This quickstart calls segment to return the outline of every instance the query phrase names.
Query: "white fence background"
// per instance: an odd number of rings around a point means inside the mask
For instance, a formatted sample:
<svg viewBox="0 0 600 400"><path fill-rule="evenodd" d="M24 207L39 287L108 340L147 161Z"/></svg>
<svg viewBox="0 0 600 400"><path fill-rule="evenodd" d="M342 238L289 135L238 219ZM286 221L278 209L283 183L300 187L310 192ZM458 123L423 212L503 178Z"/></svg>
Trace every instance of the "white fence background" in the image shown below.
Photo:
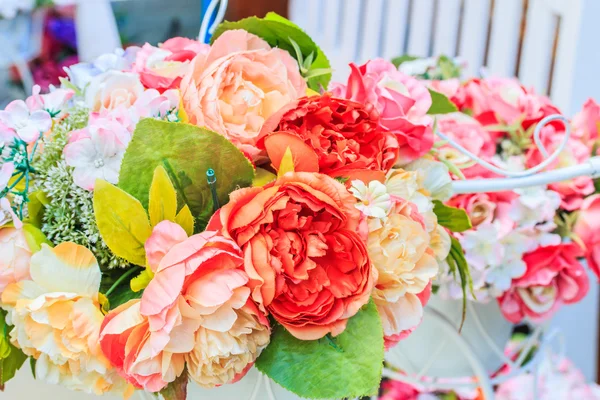
<svg viewBox="0 0 600 400"><path fill-rule="evenodd" d="M571 113L585 100L575 93L575 79L578 75L578 63L584 63L595 55L585 53L597 52L596 42L600 27L594 26L595 38L584 36L584 20L591 15L599 16L600 5L598 0L290 0L290 17L314 38L330 58L339 78L346 75L348 62L352 61L360 63L377 56L388 58L404 54L424 57L438 55L458 56L468 63L467 76L479 75L483 66L488 75L517 76L528 86L533 86L537 92L549 95L564 112ZM583 43L588 48L580 48ZM598 21L589 22L598 25Z"/></svg>

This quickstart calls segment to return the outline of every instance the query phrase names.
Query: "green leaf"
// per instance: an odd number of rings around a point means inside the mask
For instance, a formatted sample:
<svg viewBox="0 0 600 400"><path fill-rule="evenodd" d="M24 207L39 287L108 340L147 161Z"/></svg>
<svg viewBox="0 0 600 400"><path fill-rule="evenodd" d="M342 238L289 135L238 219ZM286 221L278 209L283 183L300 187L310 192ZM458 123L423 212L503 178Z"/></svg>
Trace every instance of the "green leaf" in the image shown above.
<svg viewBox="0 0 600 400"><path fill-rule="evenodd" d="M146 266L146 256L144 246L145 242L151 234L152 230L145 209L139 201L129 194L106 181L98 180L95 186L93 202L96 221L101 235L110 250L116 255L135 265Z"/></svg>
<svg viewBox="0 0 600 400"><path fill-rule="evenodd" d="M143 291L135 292L131 290L130 284L124 284L126 285L121 285L114 289L111 294L107 296L109 300L110 308L112 310L129 301L132 300L141 298L143 294Z"/></svg>
<svg viewBox="0 0 600 400"><path fill-rule="evenodd" d="M275 13L270 12L263 19L256 17L251 17L234 22L226 21L220 24L212 37L211 44L222 34L226 31L236 29L242 29L247 31L260 37L273 47L277 47L287 51L301 64L303 60L308 58L312 55L314 58L309 70L320 69L330 69L331 67L327 57L311 38L303 30L293 23L285 18ZM308 86L312 89L319 91L321 87L327 89L331 76L331 72L308 79ZM294 48L293 41L297 45L301 52L302 60L300 60Z"/></svg>
<svg viewBox="0 0 600 400"><path fill-rule="evenodd" d="M47 238L43 232L37 227L29 223L25 223L23 226L23 230L26 241L32 253L35 253L41 250L41 245L46 244L52 247L54 246Z"/></svg>
<svg viewBox="0 0 600 400"><path fill-rule="evenodd" d="M433 90L429 89L430 94L432 99L432 104L426 114L446 114L451 113L459 111L458 110L457 106L453 103L443 94Z"/></svg>
<svg viewBox="0 0 600 400"><path fill-rule="evenodd" d="M462 330L466 317L467 297L468 296L467 289L468 288L470 293L475 300L476 297L474 291L472 278L470 272L467 262L465 258L463 249L459 241L454 236L450 235L451 241L451 249L447 261L453 274L458 272L460 279L461 288L463 293L462 302L463 302L462 317L459 329L459 331Z"/></svg>
<svg viewBox="0 0 600 400"><path fill-rule="evenodd" d="M16 373L24 363L27 357L21 350L17 348L10 342L9 335L10 328L6 323L6 311L2 310L0 312L0 387L4 387L4 384L14 377Z"/></svg>
<svg viewBox="0 0 600 400"><path fill-rule="evenodd" d="M213 212L213 201L205 172L211 167L215 172L216 180L216 189L220 206L227 203L231 192L238 188L250 186L254 177L254 170L252 164L234 145L221 135L203 128L187 124L166 122L153 119L144 119L138 123L131 142L125 154L120 173L119 187L136 198L146 207L149 202L149 191L155 167L163 166L177 192L179 207L187 205L196 219L196 231L203 229Z"/></svg>
<svg viewBox="0 0 600 400"><path fill-rule="evenodd" d="M255 187L261 187L273 181L277 178L276 175L269 171L265 169L261 168L256 168L256 173L253 182L252 186Z"/></svg>
<svg viewBox="0 0 600 400"><path fill-rule="evenodd" d="M151 184L149 196L149 208L148 208L151 226L154 226L165 220L175 222L177 211L177 194L171 182L167 173L163 167L159 165L154 171L153 179Z"/></svg>
<svg viewBox="0 0 600 400"><path fill-rule="evenodd" d="M434 212L436 215L438 220L438 224L454 232L463 232L472 228L472 224L465 210L445 205L440 200L434 200Z"/></svg>
<svg viewBox="0 0 600 400"><path fill-rule="evenodd" d="M182 374L174 381L170 383L167 387L160 392L164 399L165 400L186 400L187 396L188 375L185 369Z"/></svg>
<svg viewBox="0 0 600 400"><path fill-rule="evenodd" d="M397 69L402 63L412 61L419 59L419 57L408 55L404 55L402 56L396 57L391 60L392 64L394 64L394 65Z"/></svg>
<svg viewBox="0 0 600 400"><path fill-rule="evenodd" d="M45 206L49 204L49 200L44 192L40 190L38 190L29 194L28 213L28 217L27 221L36 227L41 229L43 222L43 217L45 210Z"/></svg>
<svg viewBox="0 0 600 400"><path fill-rule="evenodd" d="M130 287L133 292L139 292L143 290L147 287L154 276L154 274L150 268L146 267L137 277L133 278L130 282Z"/></svg>
<svg viewBox="0 0 600 400"><path fill-rule="evenodd" d="M327 337L314 341L303 341L294 337L279 324L274 327L271 342L258 359L256 365L258 369L284 388L302 397L313 399L326 399L351 398L376 395L380 385L384 355L383 344L383 332L380 318L374 302L370 301L362 310L349 320L346 330L335 338Z"/></svg>

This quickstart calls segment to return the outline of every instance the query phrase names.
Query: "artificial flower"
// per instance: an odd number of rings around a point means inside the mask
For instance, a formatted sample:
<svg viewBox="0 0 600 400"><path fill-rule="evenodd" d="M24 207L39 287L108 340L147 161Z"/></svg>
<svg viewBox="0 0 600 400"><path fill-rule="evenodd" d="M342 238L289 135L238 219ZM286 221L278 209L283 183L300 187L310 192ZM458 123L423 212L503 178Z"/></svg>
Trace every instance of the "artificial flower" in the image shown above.
<svg viewBox="0 0 600 400"><path fill-rule="evenodd" d="M558 193L552 190L548 190L544 187L539 186L529 188L515 189L514 191L518 196L511 201L511 205L508 212L509 217L513 221L518 221L520 227L533 227L542 222L553 220L555 214L561 203L560 197Z"/></svg>
<svg viewBox="0 0 600 400"><path fill-rule="evenodd" d="M79 186L87 190L93 190L97 179L101 179L114 184L118 183L119 171L123 157L131 136L129 132L122 126L114 121L101 120L85 129L77 131L71 133L68 143L63 152L67 165L74 167L73 176L74 182Z"/></svg>
<svg viewBox="0 0 600 400"><path fill-rule="evenodd" d="M22 223L18 216L15 213L7 197L2 197L4 198L0 198L0 227L4 226L7 224L12 222L14 226L18 229L22 228Z"/></svg>
<svg viewBox="0 0 600 400"><path fill-rule="evenodd" d="M585 246L585 256L589 267L600 280L600 194L594 194L583 201L578 218L573 228L573 231Z"/></svg>
<svg viewBox="0 0 600 400"><path fill-rule="evenodd" d="M147 43L138 51L132 68L132 72L139 73L142 84L147 88L157 89L161 92L170 89L175 89L179 87L182 78L189 68L191 62L197 54L201 53L205 54L209 51L210 46L191 39L177 37L168 40L157 47L151 45Z"/></svg>
<svg viewBox="0 0 600 400"><path fill-rule="evenodd" d="M181 84L184 105L191 123L201 126L205 126L223 135L257 161L265 157L256 147L256 142L264 122L283 106L305 95L306 83L300 74L297 62L284 50L270 47L264 40L243 30L232 30L224 32L212 45L210 51L206 54L200 53L193 61Z"/></svg>
<svg viewBox="0 0 600 400"><path fill-rule="evenodd" d="M423 301L417 296L425 291L431 280L438 274L438 263L430 247L431 238L427 231L422 217L418 212L415 205L404 201L396 201L386 220L370 218L368 222L369 230L367 242L368 255L378 272L378 279L373 292L373 298L381 316L383 324L384 336L391 337L412 330L420 323L423 315Z"/></svg>
<svg viewBox="0 0 600 400"><path fill-rule="evenodd" d="M502 295L498 300L503 315L511 322L517 323L528 317L535 322L540 322L551 316L561 304L569 304L578 302L586 295L589 289L589 281L585 270L577 258L583 256L583 252L579 245L572 243L541 247L524 255L523 259L527 268L524 275L514 280L509 290Z"/></svg>
<svg viewBox="0 0 600 400"><path fill-rule="evenodd" d="M454 196L448 201L448 205L465 210L469 217L474 228L484 223L491 223L496 220L499 220L503 226L512 227L517 219L511 219L509 213L513 199L517 199L517 194L511 191L503 192L479 193L465 194L461 194Z"/></svg>
<svg viewBox="0 0 600 400"><path fill-rule="evenodd" d="M11 227L0 227L0 295L8 285L25 279L29 279L29 266L32 253L25 237L25 233L23 229L18 229Z"/></svg>
<svg viewBox="0 0 600 400"><path fill-rule="evenodd" d="M380 117L379 121L383 127L396 135L399 145L399 163L403 165L422 156L430 150L433 144L432 119L426 115L432 103L431 96L425 84L410 76L398 71L391 62L381 59L374 59L359 67L350 63L351 71L347 84L332 84L332 93L336 96L348 99L374 107Z"/></svg>
<svg viewBox="0 0 600 400"><path fill-rule="evenodd" d="M100 268L92 253L84 247L66 241L52 249L43 243L41 250L32 256L30 262L30 273L31 279L9 284L2 293L2 307L8 311L7 322L14 327L10 330L10 341L26 354L37 360L35 366L36 378L52 383L59 383L69 388L99 395L111 392L124 392L125 386L101 351L98 341L100 328L103 318L98 299L101 276Z"/></svg>
<svg viewBox="0 0 600 400"><path fill-rule="evenodd" d="M584 104L582 110L575 115L572 120L571 123L573 131L571 135L578 140L586 145L591 150L600 138L598 130L598 124L600 121L600 105L595 100L590 98Z"/></svg>
<svg viewBox="0 0 600 400"><path fill-rule="evenodd" d="M30 110L44 110L49 113L51 117L56 117L61 115L70 99L74 96L75 92L70 89L58 89L53 86L50 87L50 92L46 94L40 94L41 90L39 85L34 85L32 96L27 99L26 102Z"/></svg>
<svg viewBox="0 0 600 400"><path fill-rule="evenodd" d="M447 166L440 162L423 157L402 167L406 171L414 171L418 172L419 177L418 181L420 186L420 190L427 193L434 200L438 200L444 202L448 200L453 195L452 180ZM389 177L386 185L390 184Z"/></svg>
<svg viewBox="0 0 600 400"><path fill-rule="evenodd" d="M49 113L44 110L31 110L25 102L21 100L15 100L6 106L5 110L0 110L0 121L2 129L6 129L20 139L28 143L32 143L41 137L40 136L51 128L52 124L52 119Z"/></svg>
<svg viewBox="0 0 600 400"><path fill-rule="evenodd" d="M360 180L354 180L349 190L358 201L356 207L360 210L362 214L368 217L385 218L392 206L392 202L388 193L385 185L378 181L372 181L365 185L365 183Z"/></svg>
<svg viewBox="0 0 600 400"><path fill-rule="evenodd" d="M89 83L85 91L85 102L91 112L98 112L104 110L111 110L123 105L127 107L133 105L138 98L143 94L144 88L138 75L133 73L117 71L118 70L108 70L108 71L93 77Z"/></svg>
<svg viewBox="0 0 600 400"><path fill-rule="evenodd" d="M318 171L334 177L349 176L355 171L369 170L385 173L392 167L398 158L398 142L395 136L380 125L378 113L370 106L347 100L333 97L329 94L303 98L283 108L271 117L264 126L259 145L264 145L271 160L280 159L288 145L294 154L304 158L312 157L318 159ZM295 138L299 138L300 142L296 144Z"/></svg>
<svg viewBox="0 0 600 400"><path fill-rule="evenodd" d="M219 229L225 237L232 238L242 249L244 257L244 268L250 279L249 286L252 290L252 297L262 310L266 311L293 335L302 340L316 340L330 333L335 336L343 332L350 317L354 316L363 305L367 303L377 278L377 271L371 265L363 239L356 233L360 219L360 213L356 207L356 200L341 183L326 175L302 172L288 174L262 187L240 189L230 194L230 201L211 219L208 229Z"/></svg>

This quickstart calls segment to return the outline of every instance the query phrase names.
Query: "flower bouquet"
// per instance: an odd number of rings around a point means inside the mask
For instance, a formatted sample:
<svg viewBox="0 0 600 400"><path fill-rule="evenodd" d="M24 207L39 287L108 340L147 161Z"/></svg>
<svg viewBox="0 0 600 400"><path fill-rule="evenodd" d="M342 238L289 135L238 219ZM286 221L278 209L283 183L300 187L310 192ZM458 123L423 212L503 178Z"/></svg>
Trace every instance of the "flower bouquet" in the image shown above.
<svg viewBox="0 0 600 400"><path fill-rule="evenodd" d="M451 158L445 144L435 141L433 132L442 117L458 111L453 99L382 59L353 67L348 83L331 84L328 58L303 31L275 13L264 17L220 24L209 46L184 37L104 55L92 63L71 66L61 88L42 95L38 87L26 101L15 101L0 113L1 163L0 168L0 304L6 316L0 342L3 385L29 357L37 379L96 394L119 393L127 397L136 389L160 394L166 399L186 399L188 383L207 389L237 383L253 367L290 392L303 398L334 399L376 395L381 379L385 350L408 336L418 326L432 291L457 283L464 300L476 291L462 246L473 226L465 210L444 203L452 198L452 180L466 176L465 165ZM568 258L551 280L561 287L584 279L561 272L573 266ZM551 229L534 224L528 237L544 239ZM581 290L558 298L579 299ZM446 284L444 270L457 277ZM560 247L557 257L572 257Z"/></svg>

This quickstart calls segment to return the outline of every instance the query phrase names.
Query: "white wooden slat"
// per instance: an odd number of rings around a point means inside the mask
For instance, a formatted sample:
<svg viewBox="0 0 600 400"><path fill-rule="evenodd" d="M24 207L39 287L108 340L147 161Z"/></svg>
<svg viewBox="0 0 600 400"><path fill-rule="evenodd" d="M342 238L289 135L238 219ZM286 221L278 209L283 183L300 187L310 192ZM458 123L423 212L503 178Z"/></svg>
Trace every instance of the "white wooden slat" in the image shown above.
<svg viewBox="0 0 600 400"><path fill-rule="evenodd" d="M555 16L544 0L530 0L527 16L527 23L521 58L519 73L521 81L527 86L533 86L538 93L543 94L547 94L547 90L549 74L551 67L552 50L555 28Z"/></svg>
<svg viewBox="0 0 600 400"><path fill-rule="evenodd" d="M494 2L493 19L491 30L489 49L488 62L486 66L490 74L494 76L513 76L516 70L516 65L520 39L520 33L524 0L503 0Z"/></svg>
<svg viewBox="0 0 600 400"><path fill-rule="evenodd" d="M592 48L583 50L577 46L580 40L581 24L583 5L581 0L570 0L568 6L561 9L561 22L558 45L555 62L555 67L552 82L552 90L550 95L554 103L567 115L572 115L571 111L572 103L572 90L575 77L575 68L578 61L584 62L582 58L588 56L588 52L595 51ZM594 42L586 42L590 44L595 48Z"/></svg>
<svg viewBox="0 0 600 400"><path fill-rule="evenodd" d="M339 38L338 31L342 23L341 19L342 15L343 0L328 0L325 2L324 15L324 23L323 38L318 37L312 38L319 43L326 52L327 55L330 51L334 51L337 47Z"/></svg>
<svg viewBox="0 0 600 400"><path fill-rule="evenodd" d="M385 0L368 0L367 6L365 10L365 14L362 18L364 19L363 31L360 39L359 48L359 53L358 62L362 64L368 60L379 56L379 45L381 34L381 23L383 16L385 5Z"/></svg>
<svg viewBox="0 0 600 400"><path fill-rule="evenodd" d="M382 17L386 20L383 24L385 30L383 33L383 48L382 57L386 59L390 59L394 57L402 55L405 51L404 46L405 40L406 26L409 22L407 13L408 11L409 0L388 0L387 3L386 14Z"/></svg>
<svg viewBox="0 0 600 400"><path fill-rule="evenodd" d="M304 27L307 33L312 37L317 37L322 30L322 26L320 26L320 14L322 13L324 2L323 0L304 0L303 2L306 9L307 15L307 19L305 22L306 26Z"/></svg>
<svg viewBox="0 0 600 400"><path fill-rule="evenodd" d="M435 29L433 55L446 55L452 57L456 56L457 51L456 46L459 30L459 24L461 4L461 0L443 0L438 2L438 7L435 24Z"/></svg>
<svg viewBox="0 0 600 400"><path fill-rule="evenodd" d="M290 20L296 24L304 29L306 28L306 24L307 14L305 10L304 0L290 0L289 3L288 9Z"/></svg>
<svg viewBox="0 0 600 400"><path fill-rule="evenodd" d="M431 36L431 30L433 27L433 17L435 4L434 0L420 0L412 2L412 12L410 18L410 27L408 47L408 54L413 56L426 57L430 55L429 52Z"/></svg>
<svg viewBox="0 0 600 400"><path fill-rule="evenodd" d="M346 63L354 61L357 54L358 35L360 31L360 24L362 23L361 6L361 0L344 0L343 17L339 57Z"/></svg>
<svg viewBox="0 0 600 400"><path fill-rule="evenodd" d="M489 0L465 0L464 5L464 13L462 23L460 42L458 51L459 55L466 63L466 76L478 76L484 59L489 23L489 13L490 5Z"/></svg>

